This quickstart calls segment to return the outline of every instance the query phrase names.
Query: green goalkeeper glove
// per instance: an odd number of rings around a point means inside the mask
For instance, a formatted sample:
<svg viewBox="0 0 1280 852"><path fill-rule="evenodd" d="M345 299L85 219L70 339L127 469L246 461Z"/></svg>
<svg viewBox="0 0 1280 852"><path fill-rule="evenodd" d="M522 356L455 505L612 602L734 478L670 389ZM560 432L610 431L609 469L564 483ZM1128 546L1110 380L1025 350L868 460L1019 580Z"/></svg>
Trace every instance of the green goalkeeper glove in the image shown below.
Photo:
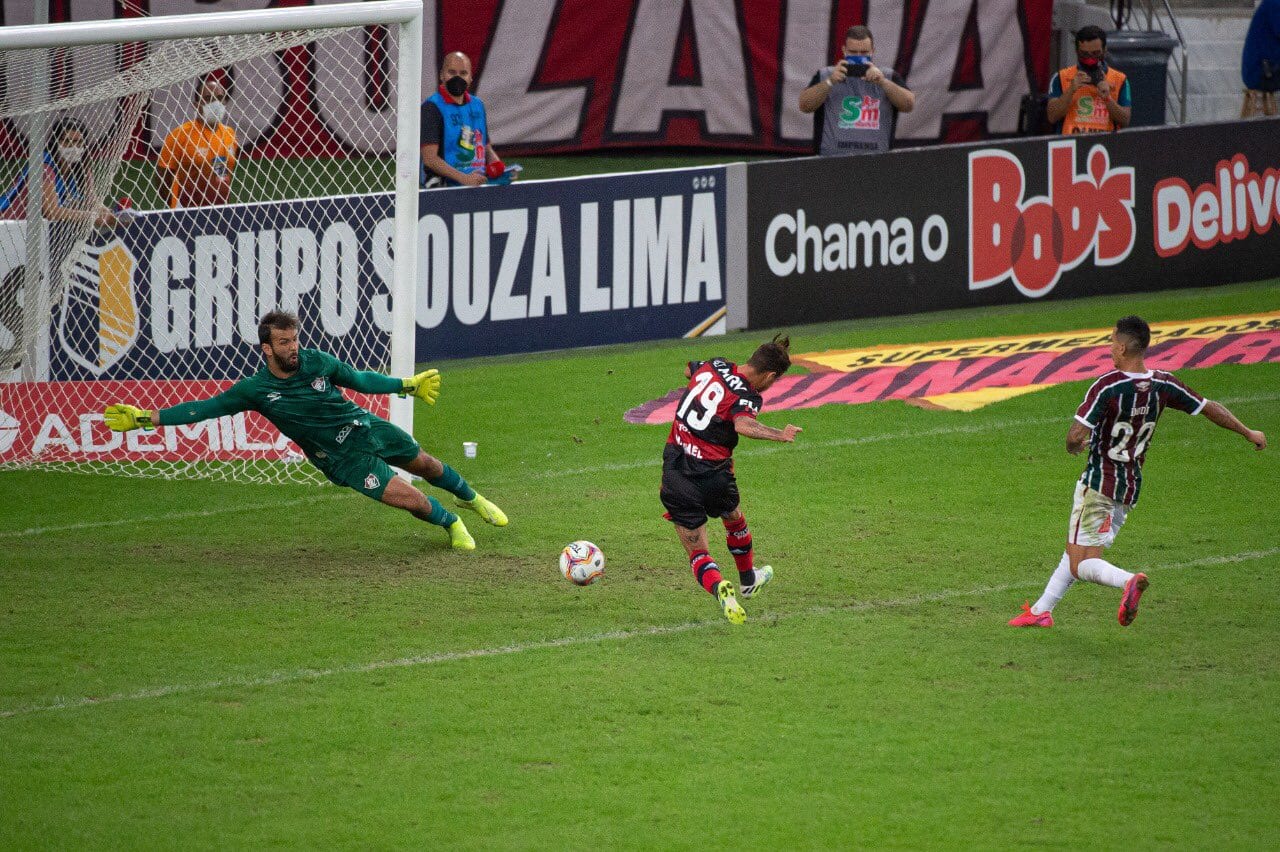
<svg viewBox="0 0 1280 852"><path fill-rule="evenodd" d="M153 417L154 412L126 404L114 404L107 407L104 412L104 422L111 430L125 432L140 428L148 431L154 429Z"/></svg>
<svg viewBox="0 0 1280 852"><path fill-rule="evenodd" d="M430 404L434 404L439 395L439 390L441 382L439 371L435 369L430 369L403 380L403 392L399 396L412 395Z"/></svg>

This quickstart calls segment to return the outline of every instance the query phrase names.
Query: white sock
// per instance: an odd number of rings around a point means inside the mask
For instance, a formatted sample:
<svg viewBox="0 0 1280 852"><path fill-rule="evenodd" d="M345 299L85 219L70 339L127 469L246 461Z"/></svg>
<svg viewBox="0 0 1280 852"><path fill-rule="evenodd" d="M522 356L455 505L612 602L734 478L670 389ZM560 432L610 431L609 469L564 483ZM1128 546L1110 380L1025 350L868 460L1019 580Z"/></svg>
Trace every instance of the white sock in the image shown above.
<svg viewBox="0 0 1280 852"><path fill-rule="evenodd" d="M1100 558L1090 558L1080 562L1077 569L1079 579L1086 580L1102 585L1118 588L1122 588L1134 575Z"/></svg>
<svg viewBox="0 0 1280 852"><path fill-rule="evenodd" d="M1031 613L1038 615L1052 610L1065 594L1075 580L1070 571L1068 555L1064 552L1057 567L1051 576L1042 595L1032 607Z"/></svg>

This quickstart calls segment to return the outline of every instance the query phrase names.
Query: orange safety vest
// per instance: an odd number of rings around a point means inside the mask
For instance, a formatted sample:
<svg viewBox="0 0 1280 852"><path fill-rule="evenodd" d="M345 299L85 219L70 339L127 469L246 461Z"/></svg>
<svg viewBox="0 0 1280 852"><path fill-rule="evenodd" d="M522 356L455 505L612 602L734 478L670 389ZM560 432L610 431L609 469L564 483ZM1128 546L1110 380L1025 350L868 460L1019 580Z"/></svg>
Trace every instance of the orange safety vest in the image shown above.
<svg viewBox="0 0 1280 852"><path fill-rule="evenodd" d="M1105 102L1094 85L1085 83L1076 92L1063 119L1062 133L1067 134L1076 134L1112 131L1116 129ZM1118 98L1127 75L1109 66L1106 76L1113 98ZM1062 69L1059 73L1064 93L1068 91L1079 69L1077 65Z"/></svg>
<svg viewBox="0 0 1280 852"><path fill-rule="evenodd" d="M191 120L173 129L164 140L156 167L175 171L176 175L170 187L170 203L172 207L185 206L180 203L185 192L193 192L198 198L203 191L202 180L206 173L222 176L235 168L237 143L234 129L224 123L210 129L203 121ZM223 199L186 202L197 206L227 202Z"/></svg>

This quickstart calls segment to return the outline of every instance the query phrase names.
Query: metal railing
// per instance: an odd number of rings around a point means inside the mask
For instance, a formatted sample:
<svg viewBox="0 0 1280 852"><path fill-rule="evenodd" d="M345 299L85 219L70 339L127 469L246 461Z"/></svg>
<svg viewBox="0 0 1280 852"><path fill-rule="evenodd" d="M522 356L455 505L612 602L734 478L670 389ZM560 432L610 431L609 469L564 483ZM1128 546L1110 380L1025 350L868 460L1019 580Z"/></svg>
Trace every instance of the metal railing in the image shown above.
<svg viewBox="0 0 1280 852"><path fill-rule="evenodd" d="M1141 0L1137 7L1139 25L1149 31L1159 30L1172 35L1179 44L1172 53L1170 66L1167 71L1166 111L1175 116L1178 124L1186 124L1188 85L1188 61L1187 44L1176 16L1168 0Z"/></svg>

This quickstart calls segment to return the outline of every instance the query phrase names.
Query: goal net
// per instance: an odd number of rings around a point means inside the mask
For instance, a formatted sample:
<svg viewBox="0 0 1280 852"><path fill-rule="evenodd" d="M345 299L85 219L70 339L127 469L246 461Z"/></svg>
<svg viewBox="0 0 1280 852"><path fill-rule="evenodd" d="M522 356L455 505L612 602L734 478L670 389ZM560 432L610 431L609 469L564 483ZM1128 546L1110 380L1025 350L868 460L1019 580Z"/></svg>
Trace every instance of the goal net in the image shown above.
<svg viewBox="0 0 1280 852"><path fill-rule="evenodd" d="M0 29L0 468L33 467L151 477L316 482L323 479L265 419L252 411L203 423L121 434L105 429L101 410L118 401L153 410L215 394L261 367L257 318L277 307L300 315L302 345L322 349L358 368L409 373L413 362L413 287L417 209L417 110L420 75L421 1L383 0L358 4ZM359 404L410 429L412 408L406 401L348 393Z"/></svg>

